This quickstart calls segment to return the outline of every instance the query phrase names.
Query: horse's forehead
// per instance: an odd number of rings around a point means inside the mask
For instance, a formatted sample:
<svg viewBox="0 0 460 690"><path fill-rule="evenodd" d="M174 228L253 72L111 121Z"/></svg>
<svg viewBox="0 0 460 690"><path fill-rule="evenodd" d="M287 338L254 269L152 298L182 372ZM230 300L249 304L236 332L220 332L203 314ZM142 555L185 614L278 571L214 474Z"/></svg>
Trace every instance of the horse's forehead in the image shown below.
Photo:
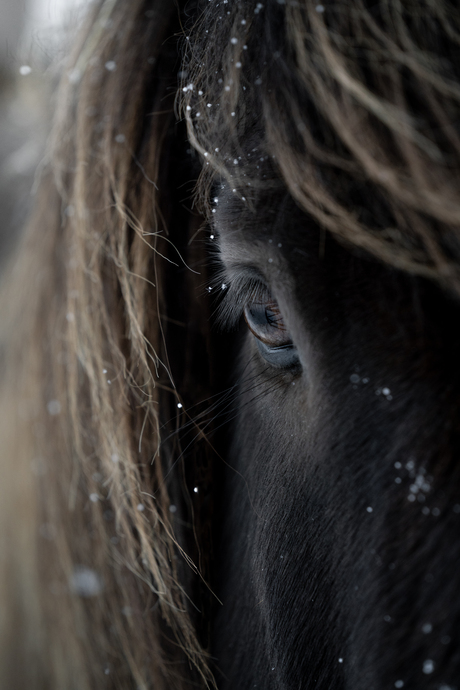
<svg viewBox="0 0 460 690"><path fill-rule="evenodd" d="M251 183L242 190L227 183L220 185L215 197L214 221L218 235L220 248L225 261L244 263L255 261L271 272L275 268L280 268L279 263L288 248L303 256L303 262L307 263L311 254L317 253L317 226L308 216L299 209L285 188L277 180L257 190L249 189Z"/></svg>

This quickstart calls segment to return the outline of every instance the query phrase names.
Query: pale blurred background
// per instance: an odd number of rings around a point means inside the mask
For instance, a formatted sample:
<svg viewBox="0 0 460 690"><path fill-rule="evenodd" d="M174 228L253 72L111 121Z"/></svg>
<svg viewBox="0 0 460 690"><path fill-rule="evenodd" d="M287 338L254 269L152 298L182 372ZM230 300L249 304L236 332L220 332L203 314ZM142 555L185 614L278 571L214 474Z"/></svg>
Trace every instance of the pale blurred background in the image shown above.
<svg viewBox="0 0 460 690"><path fill-rule="evenodd" d="M53 93L60 73L64 69L67 52L90 0L0 0L0 270L9 254L26 220L31 204L35 171L43 156L54 108Z"/></svg>

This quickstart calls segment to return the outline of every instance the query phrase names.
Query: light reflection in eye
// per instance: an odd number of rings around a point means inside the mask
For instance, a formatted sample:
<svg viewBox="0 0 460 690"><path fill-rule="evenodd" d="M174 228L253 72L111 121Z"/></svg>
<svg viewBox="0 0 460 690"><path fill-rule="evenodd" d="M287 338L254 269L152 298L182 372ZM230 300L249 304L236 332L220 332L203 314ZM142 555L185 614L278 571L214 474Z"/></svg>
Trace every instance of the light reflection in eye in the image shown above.
<svg viewBox="0 0 460 690"><path fill-rule="evenodd" d="M286 327L277 302L267 295L267 299L259 298L246 305L244 309L244 316L249 329L255 337L259 352L268 363L277 368L291 368L299 365L297 350L293 344L291 337Z"/></svg>
<svg viewBox="0 0 460 690"><path fill-rule="evenodd" d="M253 302L246 306L244 310L245 319L248 326L253 335L267 345L273 347L284 346L291 343L291 339L285 325L277 303L270 298L265 301L261 301Z"/></svg>

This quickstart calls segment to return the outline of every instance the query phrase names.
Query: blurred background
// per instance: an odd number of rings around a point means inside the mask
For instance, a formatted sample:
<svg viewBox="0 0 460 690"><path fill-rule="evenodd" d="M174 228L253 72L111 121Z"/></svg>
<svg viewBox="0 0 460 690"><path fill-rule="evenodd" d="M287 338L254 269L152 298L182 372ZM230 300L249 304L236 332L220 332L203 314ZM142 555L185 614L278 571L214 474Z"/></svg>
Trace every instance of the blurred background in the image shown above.
<svg viewBox="0 0 460 690"><path fill-rule="evenodd" d="M67 52L90 0L0 0L0 271L11 251L25 222L31 205L35 172L43 157L47 138L53 115L53 94L60 74L65 67Z"/></svg>

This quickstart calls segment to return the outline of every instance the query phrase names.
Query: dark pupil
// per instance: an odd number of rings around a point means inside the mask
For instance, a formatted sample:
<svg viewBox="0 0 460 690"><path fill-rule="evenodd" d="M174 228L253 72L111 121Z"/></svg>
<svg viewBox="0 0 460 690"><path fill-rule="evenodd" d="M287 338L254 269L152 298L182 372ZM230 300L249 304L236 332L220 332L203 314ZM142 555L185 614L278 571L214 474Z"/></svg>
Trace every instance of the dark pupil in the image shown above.
<svg viewBox="0 0 460 690"><path fill-rule="evenodd" d="M280 328L284 330L282 322L280 313L274 311L268 307L265 307L265 315L267 323L272 326L276 328Z"/></svg>
<svg viewBox="0 0 460 690"><path fill-rule="evenodd" d="M271 308L265 304L261 304L253 303L248 309L252 324L255 327L259 326L263 328L269 326L277 329L284 330L284 328L280 313L275 307L275 309Z"/></svg>
<svg viewBox="0 0 460 690"><path fill-rule="evenodd" d="M277 302L269 298L265 301L253 302L246 306L244 312L245 319L250 330L257 339L257 344L264 359L275 366L287 368L298 364L298 356L284 322L277 303Z"/></svg>

